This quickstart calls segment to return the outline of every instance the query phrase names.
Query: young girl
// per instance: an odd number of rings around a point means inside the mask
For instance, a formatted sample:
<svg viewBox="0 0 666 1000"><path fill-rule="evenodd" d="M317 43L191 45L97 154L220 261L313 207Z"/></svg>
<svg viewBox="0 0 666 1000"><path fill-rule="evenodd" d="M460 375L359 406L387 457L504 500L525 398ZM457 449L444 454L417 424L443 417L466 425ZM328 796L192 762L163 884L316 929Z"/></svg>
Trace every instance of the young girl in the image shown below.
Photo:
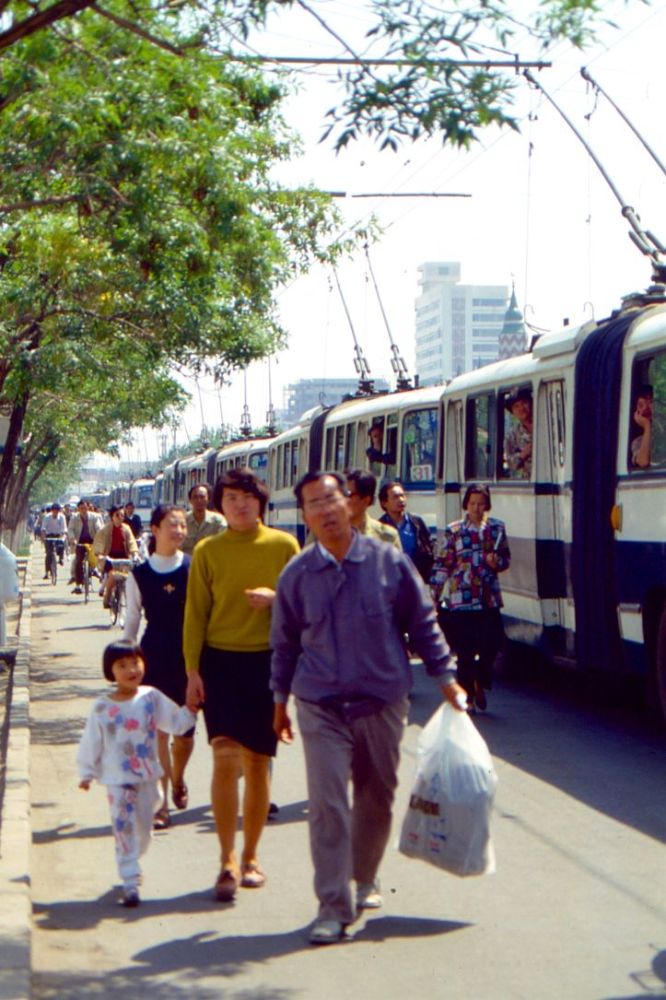
<svg viewBox="0 0 666 1000"><path fill-rule="evenodd" d="M174 734L184 733L194 726L196 717L187 707L180 708L159 690L142 684L145 668L140 648L136 643L120 640L107 645L103 655L103 672L107 680L115 683L113 690L95 701L82 736L77 755L81 789L88 790L93 778L106 785L119 873L123 883L122 904L132 908L139 904L140 857L147 849L151 834L154 814L161 801L160 779L162 775L157 749L157 730Z"/></svg>
<svg viewBox="0 0 666 1000"><path fill-rule="evenodd" d="M160 504L151 512L149 558L134 569L126 580L127 610L123 639L137 641L142 611L147 622L140 642L146 667L145 683L156 688L180 705L185 704L186 674L182 646L184 609L190 559L180 549L187 532L185 512L174 504ZM166 829L170 824L167 798L169 781L171 780L173 800L178 809L187 808L188 790L184 778L185 768L193 750L194 736L193 731L174 737L170 754L168 733L159 731L157 738L157 751L163 774L162 779L163 803L153 819L154 829Z"/></svg>

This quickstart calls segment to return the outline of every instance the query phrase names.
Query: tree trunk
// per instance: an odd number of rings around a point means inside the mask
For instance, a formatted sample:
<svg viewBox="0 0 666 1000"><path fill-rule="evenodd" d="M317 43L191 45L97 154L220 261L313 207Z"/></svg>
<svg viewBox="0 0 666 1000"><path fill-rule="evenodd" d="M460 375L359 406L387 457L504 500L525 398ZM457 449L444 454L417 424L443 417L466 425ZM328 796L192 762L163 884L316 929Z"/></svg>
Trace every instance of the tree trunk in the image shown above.
<svg viewBox="0 0 666 1000"><path fill-rule="evenodd" d="M14 403L9 421L9 426L0 464L0 518L5 518L5 501L14 472L16 451L20 441L24 422L28 398L27 392L22 398Z"/></svg>

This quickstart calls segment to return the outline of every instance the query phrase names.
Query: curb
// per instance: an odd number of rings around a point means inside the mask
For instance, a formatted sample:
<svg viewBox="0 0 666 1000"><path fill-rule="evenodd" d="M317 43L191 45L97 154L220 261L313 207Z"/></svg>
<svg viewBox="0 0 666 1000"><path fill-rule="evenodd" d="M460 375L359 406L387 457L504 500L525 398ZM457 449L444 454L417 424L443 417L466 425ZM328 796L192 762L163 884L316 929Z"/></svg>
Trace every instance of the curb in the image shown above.
<svg viewBox="0 0 666 1000"><path fill-rule="evenodd" d="M4 798L0 834L0 1000L29 1000L31 993L31 964L32 912L30 866L31 836L30 789L30 752L29 685L32 563L31 553L22 590L22 604L17 653L12 676Z"/></svg>

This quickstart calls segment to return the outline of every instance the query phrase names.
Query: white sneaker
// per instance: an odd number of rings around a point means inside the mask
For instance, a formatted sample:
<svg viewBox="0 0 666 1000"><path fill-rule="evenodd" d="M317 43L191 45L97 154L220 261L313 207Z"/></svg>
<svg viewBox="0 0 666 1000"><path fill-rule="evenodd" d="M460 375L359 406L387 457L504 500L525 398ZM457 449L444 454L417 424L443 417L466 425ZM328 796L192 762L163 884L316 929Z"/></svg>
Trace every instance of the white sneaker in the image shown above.
<svg viewBox="0 0 666 1000"><path fill-rule="evenodd" d="M350 940L345 924L337 920L317 920L312 929L309 936L310 943L320 945L338 943L343 941Z"/></svg>
<svg viewBox="0 0 666 1000"><path fill-rule="evenodd" d="M357 910L370 909L379 909L383 904L383 899L381 895L379 881L375 880L374 882L364 883L361 882L357 883L356 898L356 904Z"/></svg>

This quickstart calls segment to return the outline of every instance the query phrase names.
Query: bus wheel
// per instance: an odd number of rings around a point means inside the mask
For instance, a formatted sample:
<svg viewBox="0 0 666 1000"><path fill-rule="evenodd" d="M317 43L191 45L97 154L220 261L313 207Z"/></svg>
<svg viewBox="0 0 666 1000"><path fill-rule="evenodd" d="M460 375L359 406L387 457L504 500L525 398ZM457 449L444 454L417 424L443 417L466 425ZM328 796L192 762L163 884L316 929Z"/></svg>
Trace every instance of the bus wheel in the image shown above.
<svg viewBox="0 0 666 1000"><path fill-rule="evenodd" d="M657 635L656 653L655 662L657 705L660 708L662 720L666 723L666 604L661 611Z"/></svg>

